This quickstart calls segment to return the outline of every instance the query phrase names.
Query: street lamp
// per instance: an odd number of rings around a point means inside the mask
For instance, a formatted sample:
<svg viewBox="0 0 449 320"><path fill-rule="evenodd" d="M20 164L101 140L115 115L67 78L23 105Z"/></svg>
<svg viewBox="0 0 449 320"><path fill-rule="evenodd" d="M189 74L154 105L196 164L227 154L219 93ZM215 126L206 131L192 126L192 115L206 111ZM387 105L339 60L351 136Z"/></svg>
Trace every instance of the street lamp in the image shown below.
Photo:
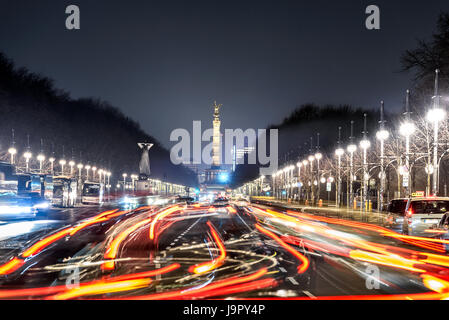
<svg viewBox="0 0 449 320"><path fill-rule="evenodd" d="M72 160L70 162L69 160L70 172L71 177L73 174L73 169L76 163Z"/></svg>
<svg viewBox="0 0 449 320"><path fill-rule="evenodd" d="M110 182L111 172L107 172L107 178L108 176L107 185L108 191L110 188Z"/></svg>
<svg viewBox="0 0 449 320"><path fill-rule="evenodd" d="M432 193L437 196L439 187L438 182L438 174L439 170L438 161L438 138L439 122L443 120L446 116L446 112L442 109L440 107L439 84L438 85L439 77L439 71L438 68L435 72L435 87L433 99L434 101L433 108L428 111L427 118L428 121L434 124L434 139L433 144L434 142L433 159L433 184Z"/></svg>
<svg viewBox="0 0 449 320"><path fill-rule="evenodd" d="M385 158L384 153L384 146L385 140L389 139L389 132L385 129L384 110L384 101L381 102L380 119L379 123L380 125L379 131L376 134L377 139L380 141L380 161L381 163L380 168L380 172L379 176L380 180L379 201L379 206L378 210L382 212L384 200L385 184L385 179L386 177L384 165Z"/></svg>
<svg viewBox="0 0 449 320"><path fill-rule="evenodd" d="M336 207L339 208L341 199L340 200L341 194L341 158L344 154L344 149L340 147L341 141L341 127L339 127L339 136L337 144L338 144L338 148L335 151L335 156L336 154L338 160L337 171L337 184L338 184L336 188Z"/></svg>
<svg viewBox="0 0 449 320"><path fill-rule="evenodd" d="M298 202L300 202L301 192L301 168L303 165L303 163L299 161L296 165L298 169L298 179L297 183L298 182L297 186L298 190Z"/></svg>
<svg viewBox="0 0 449 320"><path fill-rule="evenodd" d="M95 174L97 170L97 167L95 166L92 167L93 175L93 181L95 181Z"/></svg>
<svg viewBox="0 0 449 320"><path fill-rule="evenodd" d="M14 157L17 153L17 150L13 147L12 147L8 149L8 153L10 153L11 159L11 164L14 164Z"/></svg>
<svg viewBox="0 0 449 320"><path fill-rule="evenodd" d="M354 153L357 149L357 147L353 142L353 125L354 121L351 121L351 134L349 138L350 139L350 143L347 148L347 150L350 155L350 183L349 202L352 207L353 199L353 184L354 180L353 165L353 157Z"/></svg>
<svg viewBox="0 0 449 320"><path fill-rule="evenodd" d="M45 156L43 154L39 154L37 157L38 162L39 161L40 167L40 171L42 174L42 170L43 162L45 160Z"/></svg>
<svg viewBox="0 0 449 320"><path fill-rule="evenodd" d="M66 160L62 159L59 161L59 163L61 167L61 175L64 175L64 167L66 164Z"/></svg>
<svg viewBox="0 0 449 320"><path fill-rule="evenodd" d="M367 128L366 130L367 125L366 124L367 115L365 112L364 117L364 124L363 139L360 143L360 147L362 148L363 152L363 206L363 211L366 211L366 206L368 199L368 181L369 177L368 173L367 154L367 149L370 148L371 144L369 140L367 138Z"/></svg>
<svg viewBox="0 0 449 320"><path fill-rule="evenodd" d="M401 124L400 129L400 134L404 136L406 140L406 161L404 173L403 178L403 186L406 187L406 195L408 198L410 191L410 137L415 131L415 125L410 121L409 102L409 92L407 89L406 106L406 110L405 115L406 119L404 123Z"/></svg>
<svg viewBox="0 0 449 320"><path fill-rule="evenodd" d="M79 177L81 180L82 174L83 164L81 163L80 162L77 166L77 167L79 171Z"/></svg>
<svg viewBox="0 0 449 320"><path fill-rule="evenodd" d="M23 156L24 156L24 157L26 160L26 170L28 173L29 169L29 160L31 159L32 155L33 154L29 151L26 151Z"/></svg>
<svg viewBox="0 0 449 320"><path fill-rule="evenodd" d="M319 152L318 151L315 155L315 159L317 160L317 178L321 177L320 176L320 161L322 158L322 154ZM321 186L322 185L318 184L317 191L317 199L320 199L321 193ZM319 148L319 133L318 136L317 148Z"/></svg>
<svg viewBox="0 0 449 320"><path fill-rule="evenodd" d="M100 184L101 183L103 171L103 169L99 169L98 171L99 179Z"/></svg>
<svg viewBox="0 0 449 320"><path fill-rule="evenodd" d="M137 181L138 176L134 174L130 174L132 175L130 176L132 180L132 186L134 190L134 183L136 179Z"/></svg>
<svg viewBox="0 0 449 320"><path fill-rule="evenodd" d="M308 158L308 160L310 164L310 171L311 181L313 181L315 179L313 173L313 162L315 159L316 158L312 155L311 154ZM317 185L316 182L315 184L316 180L311 187L311 195L312 204L313 206L315 197L314 193L314 189L316 188L312 187Z"/></svg>
<svg viewBox="0 0 449 320"><path fill-rule="evenodd" d="M122 174L123 178L123 186L125 192L126 184L126 180L127 174L125 173Z"/></svg>
<svg viewBox="0 0 449 320"><path fill-rule="evenodd" d="M89 171L91 168L91 166L90 165L86 165L85 167L86 171L86 180L89 180Z"/></svg>
<svg viewBox="0 0 449 320"><path fill-rule="evenodd" d="M50 157L49 159L51 166L51 173L54 174L54 163L56 159L54 157Z"/></svg>

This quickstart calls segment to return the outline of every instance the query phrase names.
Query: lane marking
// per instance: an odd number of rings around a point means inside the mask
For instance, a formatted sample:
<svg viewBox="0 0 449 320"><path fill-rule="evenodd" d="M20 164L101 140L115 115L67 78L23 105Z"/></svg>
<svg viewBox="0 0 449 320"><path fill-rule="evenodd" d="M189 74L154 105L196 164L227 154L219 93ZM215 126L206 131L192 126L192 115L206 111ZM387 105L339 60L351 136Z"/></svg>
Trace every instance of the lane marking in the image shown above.
<svg viewBox="0 0 449 320"><path fill-rule="evenodd" d="M302 292L311 298L314 299L316 299L316 296L315 296L308 291L304 291Z"/></svg>

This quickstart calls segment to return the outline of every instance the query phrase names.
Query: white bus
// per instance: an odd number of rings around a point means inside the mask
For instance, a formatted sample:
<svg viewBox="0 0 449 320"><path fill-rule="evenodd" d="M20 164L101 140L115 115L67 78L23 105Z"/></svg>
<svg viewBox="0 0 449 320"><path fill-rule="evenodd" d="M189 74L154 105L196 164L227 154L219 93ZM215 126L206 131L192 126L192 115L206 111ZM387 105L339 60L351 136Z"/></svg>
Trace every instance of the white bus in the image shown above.
<svg viewBox="0 0 449 320"><path fill-rule="evenodd" d="M100 183L94 182L84 182L81 197L81 202L84 204L102 204L103 202L104 190L104 185Z"/></svg>

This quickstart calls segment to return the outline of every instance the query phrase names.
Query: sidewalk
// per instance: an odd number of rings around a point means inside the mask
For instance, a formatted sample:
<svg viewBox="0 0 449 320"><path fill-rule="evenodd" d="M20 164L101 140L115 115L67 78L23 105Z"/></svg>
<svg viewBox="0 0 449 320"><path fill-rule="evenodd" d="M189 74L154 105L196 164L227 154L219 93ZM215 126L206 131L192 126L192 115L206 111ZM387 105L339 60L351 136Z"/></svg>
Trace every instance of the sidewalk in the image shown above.
<svg viewBox="0 0 449 320"><path fill-rule="evenodd" d="M288 209L297 210L301 212L316 214L322 216L356 221L369 223L379 225L383 225L383 221L385 221L386 213L382 213L377 211L368 212L364 212L345 207L338 208L329 206L317 207L308 206L295 203L288 203L287 201L278 200L274 201L268 201L264 204L283 209ZM263 205L265 201L257 201Z"/></svg>

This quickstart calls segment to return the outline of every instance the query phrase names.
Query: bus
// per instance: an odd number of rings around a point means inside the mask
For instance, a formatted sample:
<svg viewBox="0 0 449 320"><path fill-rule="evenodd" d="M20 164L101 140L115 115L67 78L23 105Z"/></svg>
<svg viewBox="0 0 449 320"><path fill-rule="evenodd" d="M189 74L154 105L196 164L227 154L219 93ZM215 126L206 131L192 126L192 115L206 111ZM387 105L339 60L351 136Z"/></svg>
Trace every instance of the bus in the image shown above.
<svg viewBox="0 0 449 320"><path fill-rule="evenodd" d="M82 204L102 204L103 202L104 190L104 185L100 183L94 182L84 182L81 196L81 200Z"/></svg>
<svg viewBox="0 0 449 320"><path fill-rule="evenodd" d="M64 176L53 177L53 190L52 205L60 207L74 207L76 203L77 195L77 183L76 179L70 177Z"/></svg>

